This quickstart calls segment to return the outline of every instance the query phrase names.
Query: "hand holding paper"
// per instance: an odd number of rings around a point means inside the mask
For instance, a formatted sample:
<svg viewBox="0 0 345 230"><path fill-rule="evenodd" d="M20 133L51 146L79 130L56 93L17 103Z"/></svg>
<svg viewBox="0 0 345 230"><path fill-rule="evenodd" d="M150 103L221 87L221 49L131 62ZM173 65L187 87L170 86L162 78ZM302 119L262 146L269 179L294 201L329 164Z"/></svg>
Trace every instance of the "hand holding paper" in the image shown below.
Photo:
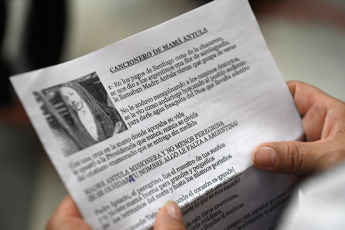
<svg viewBox="0 0 345 230"><path fill-rule="evenodd" d="M341 162L345 159L345 132L345 103L329 96L317 89L304 83L298 82L287 82L298 109L302 117L307 142L299 142L293 141L283 142L263 143L254 150L253 157L254 165L259 168L270 171L284 173L290 173L304 175L308 175L318 171L323 170Z"/></svg>
<svg viewBox="0 0 345 230"><path fill-rule="evenodd" d="M91 227L83 220L77 207L70 196L66 196L57 208L51 217L46 226L46 230L72 230L76 229L81 230L91 230ZM186 229L183 223L182 213L180 209L175 202L170 201L161 208L157 215L154 225L154 230L182 230Z"/></svg>
<svg viewBox="0 0 345 230"><path fill-rule="evenodd" d="M13 77L12 82L28 113L48 154L87 223L94 229L144 229L152 226L159 209L170 200L174 200L181 208L186 229L208 229L269 228L273 225L296 183L296 177L289 175L272 174L255 169L251 161L251 153L255 146L263 142L300 140L303 136L302 122L290 93L268 50L247 1L218 0L160 25L73 61ZM117 133L119 122L124 125Z"/></svg>
<svg viewBox="0 0 345 230"><path fill-rule="evenodd" d="M49 220L46 226L46 230L71 230L75 229L82 230L91 230L91 228L83 219L77 207L70 196L66 196L63 200L59 205Z"/></svg>

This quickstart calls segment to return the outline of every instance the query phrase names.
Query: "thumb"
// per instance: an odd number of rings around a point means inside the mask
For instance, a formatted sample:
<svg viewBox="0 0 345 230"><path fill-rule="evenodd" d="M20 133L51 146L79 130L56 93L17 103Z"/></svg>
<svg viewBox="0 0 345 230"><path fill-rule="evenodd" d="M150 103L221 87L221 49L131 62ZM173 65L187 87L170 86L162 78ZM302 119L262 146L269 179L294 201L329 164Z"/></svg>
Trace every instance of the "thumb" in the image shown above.
<svg viewBox="0 0 345 230"><path fill-rule="evenodd" d="M161 208L157 214L156 219L154 223L154 230L184 230L186 229L183 223L182 214L181 210L180 209L177 204L173 201L170 201L166 203L166 205Z"/></svg>
<svg viewBox="0 0 345 230"><path fill-rule="evenodd" d="M265 143L258 146L254 149L252 156L252 160L255 166L258 168L268 171L283 173L298 174L303 175L307 175L320 170L327 167L326 162L328 162L321 159L327 157L328 154L324 151L323 152L325 146L316 142L308 142L289 141L285 142L281 142Z"/></svg>

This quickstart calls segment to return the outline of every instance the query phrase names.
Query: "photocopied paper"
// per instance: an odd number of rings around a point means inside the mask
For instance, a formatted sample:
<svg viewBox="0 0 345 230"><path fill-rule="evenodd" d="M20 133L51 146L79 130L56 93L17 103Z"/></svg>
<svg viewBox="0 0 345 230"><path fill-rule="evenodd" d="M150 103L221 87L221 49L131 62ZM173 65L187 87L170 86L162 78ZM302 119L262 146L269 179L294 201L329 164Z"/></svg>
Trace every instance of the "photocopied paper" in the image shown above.
<svg viewBox="0 0 345 230"><path fill-rule="evenodd" d="M297 180L294 176L264 172L253 167L251 157L254 147L263 142L297 140L303 137L302 122L290 93L267 47L248 2L235 0L217 0L157 26L82 57L62 64L14 76L11 80L31 120L46 151L87 223L96 230L117 229L133 230L151 228L157 212L168 200L175 200L182 210L187 229L272 229Z"/></svg>

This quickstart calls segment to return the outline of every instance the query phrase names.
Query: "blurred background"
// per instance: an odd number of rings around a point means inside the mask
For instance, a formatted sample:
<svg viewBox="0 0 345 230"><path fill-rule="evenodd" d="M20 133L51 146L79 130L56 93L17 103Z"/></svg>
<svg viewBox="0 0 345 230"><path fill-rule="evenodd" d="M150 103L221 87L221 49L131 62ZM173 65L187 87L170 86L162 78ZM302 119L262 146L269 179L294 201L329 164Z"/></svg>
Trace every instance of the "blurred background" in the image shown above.
<svg viewBox="0 0 345 230"><path fill-rule="evenodd" d="M57 205L67 192L39 142L21 105L18 101L8 80L9 76L71 60L96 50L134 34L142 31L188 11L209 2L205 0L62 0L55 1L34 0L0 0L0 179L0 229L18 230L27 229L31 230L44 229L45 224ZM300 80L314 85L341 100L345 101L345 1L341 0L251 0L251 4L268 45L283 75L286 80Z"/></svg>

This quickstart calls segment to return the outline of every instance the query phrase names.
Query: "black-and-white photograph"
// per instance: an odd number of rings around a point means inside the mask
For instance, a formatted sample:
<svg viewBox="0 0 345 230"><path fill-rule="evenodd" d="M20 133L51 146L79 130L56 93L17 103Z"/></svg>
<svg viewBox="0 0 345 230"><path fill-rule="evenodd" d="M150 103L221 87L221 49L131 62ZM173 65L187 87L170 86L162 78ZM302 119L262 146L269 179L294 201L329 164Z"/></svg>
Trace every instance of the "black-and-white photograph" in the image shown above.
<svg viewBox="0 0 345 230"><path fill-rule="evenodd" d="M122 132L128 130L119 113L112 103L97 74L94 72L72 81L57 85L34 93L37 101L40 105L42 111L51 129L54 134L59 145L66 156L86 148Z"/></svg>

